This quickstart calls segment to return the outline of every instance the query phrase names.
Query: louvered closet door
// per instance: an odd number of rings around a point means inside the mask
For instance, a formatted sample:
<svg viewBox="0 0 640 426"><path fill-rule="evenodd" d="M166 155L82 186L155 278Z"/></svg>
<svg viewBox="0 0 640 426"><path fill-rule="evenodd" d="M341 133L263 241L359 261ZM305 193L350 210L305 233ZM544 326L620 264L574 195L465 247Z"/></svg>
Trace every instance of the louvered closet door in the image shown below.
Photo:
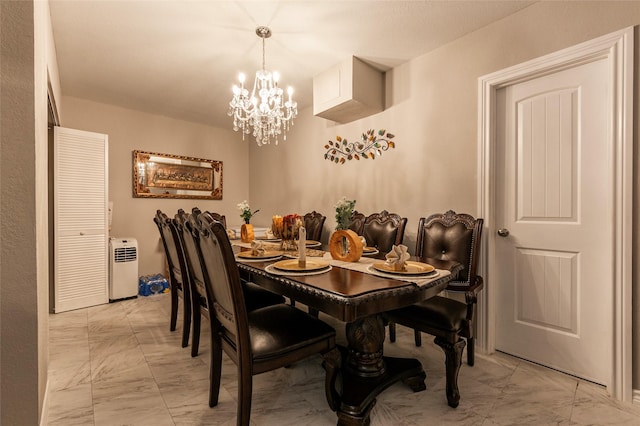
<svg viewBox="0 0 640 426"><path fill-rule="evenodd" d="M54 279L54 309L56 313L101 304L108 303L108 198L107 135L57 127L54 132Z"/></svg>

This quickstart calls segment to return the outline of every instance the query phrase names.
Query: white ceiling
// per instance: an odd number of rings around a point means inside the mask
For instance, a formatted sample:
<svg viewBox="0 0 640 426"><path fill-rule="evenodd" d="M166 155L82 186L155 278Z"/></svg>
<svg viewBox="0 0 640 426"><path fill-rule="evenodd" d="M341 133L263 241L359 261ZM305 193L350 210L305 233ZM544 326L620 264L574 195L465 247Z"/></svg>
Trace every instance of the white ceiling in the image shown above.
<svg viewBox="0 0 640 426"><path fill-rule="evenodd" d="M78 97L231 129L231 118L226 115L232 87L240 70L246 73L249 82L262 63L261 40L255 33L255 27L262 25L270 26L273 34L266 42L266 68L280 73L282 86L294 86L299 109L312 106L312 82L315 75L354 55L384 70L394 67L530 5L534 1L352 1L240 1L138 0L134 1L50 0L52 23L63 95Z"/></svg>

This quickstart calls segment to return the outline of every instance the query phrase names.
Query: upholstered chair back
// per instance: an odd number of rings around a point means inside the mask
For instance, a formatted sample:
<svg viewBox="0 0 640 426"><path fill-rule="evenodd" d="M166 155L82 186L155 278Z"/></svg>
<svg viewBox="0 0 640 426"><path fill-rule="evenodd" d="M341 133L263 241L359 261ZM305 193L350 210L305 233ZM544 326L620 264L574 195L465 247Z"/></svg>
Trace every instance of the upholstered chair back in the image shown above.
<svg viewBox="0 0 640 426"><path fill-rule="evenodd" d="M464 269L459 272L457 278L448 285L464 284L468 285L477 274L477 257L483 222L482 218L477 219L467 214L457 214L451 210L443 214L436 214L420 219L416 245L416 256L424 258L431 258L440 260L455 261L463 265Z"/></svg>
<svg viewBox="0 0 640 426"><path fill-rule="evenodd" d="M362 234L365 238L368 246L377 248L381 254L387 253L392 250L393 245L397 245L402 244L407 220L407 218L403 218L396 214L384 210L380 213L375 213L368 216L364 222Z"/></svg>

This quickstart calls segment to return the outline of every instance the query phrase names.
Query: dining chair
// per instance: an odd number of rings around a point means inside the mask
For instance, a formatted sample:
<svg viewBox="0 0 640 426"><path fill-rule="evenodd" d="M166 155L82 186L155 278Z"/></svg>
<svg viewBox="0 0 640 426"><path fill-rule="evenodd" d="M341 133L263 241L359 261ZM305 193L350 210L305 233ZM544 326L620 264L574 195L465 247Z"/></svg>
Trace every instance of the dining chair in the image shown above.
<svg viewBox="0 0 640 426"><path fill-rule="evenodd" d="M277 294L241 277L241 285L244 293L244 297L247 308L248 311L252 311L260 308L285 302L285 298L281 295ZM198 209L194 209L192 212L193 221L190 223L195 224L196 219L205 220L211 223L215 221L215 215L207 211L201 213ZM197 232L192 234L197 238ZM191 229L196 229L193 225ZM224 225L224 222L220 222Z"/></svg>
<svg viewBox="0 0 640 426"><path fill-rule="evenodd" d="M416 256L428 263L429 259L459 262L463 267L456 278L448 283L447 292L464 294L465 302L442 296L435 296L422 302L403 308L387 312L386 316L389 321L390 341L394 342L396 338L395 322L414 329L416 347L421 345L421 331L435 336L435 343L444 350L446 361L446 389L448 404L453 407L457 407L460 398L457 381L466 339L468 365L473 366L475 356L474 343L477 295L484 285L482 277L477 274L478 259L480 254L483 219L466 214L459 214L451 210L443 214L436 214L420 219L417 233Z"/></svg>
<svg viewBox="0 0 640 426"><path fill-rule="evenodd" d="M304 216L304 225L307 233L305 237L309 240L317 241L321 241L322 232L326 217L320 213L314 211L310 213L306 213Z"/></svg>
<svg viewBox="0 0 640 426"><path fill-rule="evenodd" d="M223 226L225 229L227 228L226 219L225 215L220 214L215 212L208 212L209 215L215 220L221 222Z"/></svg>
<svg viewBox="0 0 640 426"><path fill-rule="evenodd" d="M196 246L198 235L196 231L196 223L197 217L204 216L208 222L215 222L214 215L208 212L203 213L197 208L193 208L191 215L180 208L174 220L186 258L186 263L190 273L191 291L192 299L193 331L191 354L193 358L198 355L201 330L201 316L203 315L208 318L210 314L206 296L204 274ZM284 297L260 287L254 283L242 282L242 287L245 294L245 301L247 305L247 310L250 311L274 304L284 303Z"/></svg>
<svg viewBox="0 0 640 426"><path fill-rule="evenodd" d="M374 247L379 250L380 254L385 254L392 250L393 245L400 245L403 241L407 218L402 218L400 215L383 210L379 213L375 213L368 216L364 219L362 234L366 240L367 246Z"/></svg>
<svg viewBox="0 0 640 426"><path fill-rule="evenodd" d="M179 298L183 299L183 318L182 347L188 346L191 323L192 312L191 289L189 283L189 277L182 246L179 242L177 233L172 225L172 220L164 213L160 210L157 210L154 220L158 228L164 249L169 272L170 296L171 301L170 322L170 331L175 331L177 322L177 317L179 306Z"/></svg>
<svg viewBox="0 0 640 426"><path fill-rule="evenodd" d="M340 364L340 353L336 346L336 334L334 329L322 321L286 304L278 304L251 311L246 308L238 267L226 232L220 223L200 215L197 222L198 242L197 246L204 273L207 298L210 308L211 351L209 407L217 406L220 386L223 350L237 366L238 381L237 424L243 426L249 425L251 409L253 376L287 366L316 354L322 354L324 359L323 365L326 371L325 394L330 407L336 411L338 403L336 385Z"/></svg>
<svg viewBox="0 0 640 426"><path fill-rule="evenodd" d="M201 316L204 314L207 318L209 314L206 299L206 292L204 284L204 279L190 225L191 214L187 213L182 209L179 209L174 219L174 223L181 241L185 255L187 267L189 271L192 300L192 315L193 331L191 351L191 356L194 357L198 355L201 330Z"/></svg>
<svg viewBox="0 0 640 426"><path fill-rule="evenodd" d="M366 218L364 214L357 211L353 211L351 219L351 222L348 228L349 229L355 232L359 235L362 235L365 218Z"/></svg>

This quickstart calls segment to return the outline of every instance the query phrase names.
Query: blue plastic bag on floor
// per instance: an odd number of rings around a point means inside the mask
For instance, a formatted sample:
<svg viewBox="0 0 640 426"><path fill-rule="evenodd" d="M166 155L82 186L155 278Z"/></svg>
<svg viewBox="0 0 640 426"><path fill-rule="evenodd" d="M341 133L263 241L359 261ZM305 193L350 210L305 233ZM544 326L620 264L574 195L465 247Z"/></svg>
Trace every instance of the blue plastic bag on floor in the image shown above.
<svg viewBox="0 0 640 426"><path fill-rule="evenodd" d="M139 277L139 290L138 292L140 296L148 296L156 294L166 293L170 291L169 286L168 280L161 274L151 275L143 276Z"/></svg>

